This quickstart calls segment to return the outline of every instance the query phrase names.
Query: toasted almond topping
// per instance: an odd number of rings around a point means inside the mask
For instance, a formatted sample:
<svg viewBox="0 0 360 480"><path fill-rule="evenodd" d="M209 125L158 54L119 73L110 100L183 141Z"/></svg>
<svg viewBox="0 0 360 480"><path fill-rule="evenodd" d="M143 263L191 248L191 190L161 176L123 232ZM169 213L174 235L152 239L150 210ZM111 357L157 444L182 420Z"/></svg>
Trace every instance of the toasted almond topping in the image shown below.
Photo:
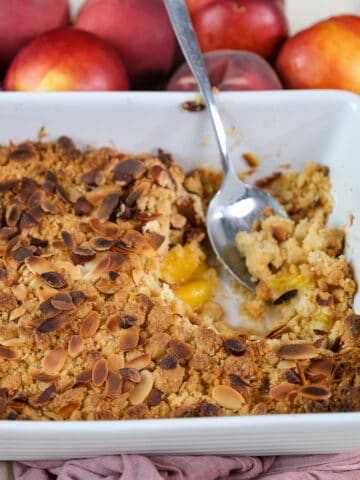
<svg viewBox="0 0 360 480"><path fill-rule="evenodd" d="M333 295L327 292L320 292L320 293L316 295L315 300L318 305L323 306L328 306L333 308L335 300Z"/></svg>
<svg viewBox="0 0 360 480"><path fill-rule="evenodd" d="M106 222L102 223L99 219L95 218L92 218L89 220L89 224L93 231L97 233L106 237L112 238L116 238L120 235L120 230L119 226L114 223L110 222Z"/></svg>
<svg viewBox="0 0 360 480"><path fill-rule="evenodd" d="M66 419L70 418L73 413L80 408L81 405L79 401L72 401L74 402L70 402L63 406L58 409L57 413L62 419Z"/></svg>
<svg viewBox="0 0 360 480"><path fill-rule="evenodd" d="M82 175L82 179L86 186L99 186L104 185L105 181L106 181L105 176L103 172L98 170L91 170Z"/></svg>
<svg viewBox="0 0 360 480"><path fill-rule="evenodd" d="M125 263L126 259L121 253L115 252L108 252L108 255L110 255L111 261L109 268L109 271L115 271L117 270Z"/></svg>
<svg viewBox="0 0 360 480"><path fill-rule="evenodd" d="M94 336L100 325L100 318L99 314L95 311L91 311L85 318L82 323L80 330L80 335L84 338L86 338Z"/></svg>
<svg viewBox="0 0 360 480"><path fill-rule="evenodd" d="M165 169L159 165L152 166L149 172L151 176L155 181L157 184L163 187L166 187L169 182L169 176Z"/></svg>
<svg viewBox="0 0 360 480"><path fill-rule="evenodd" d="M141 376L139 372L136 369L132 368L121 368L119 371L119 372L124 379L127 380L131 381L134 383L139 383L141 380Z"/></svg>
<svg viewBox="0 0 360 480"><path fill-rule="evenodd" d="M0 346L0 359L13 360L18 359L20 356L19 352L16 351L10 348L2 346Z"/></svg>
<svg viewBox="0 0 360 480"><path fill-rule="evenodd" d="M48 246L48 242L49 241L45 240L30 236L30 246L34 246L42 248L46 248Z"/></svg>
<svg viewBox="0 0 360 480"><path fill-rule="evenodd" d="M104 251L108 250L116 244L117 243L113 240L101 237L95 237L91 239L90 244L93 249L97 251Z"/></svg>
<svg viewBox="0 0 360 480"><path fill-rule="evenodd" d="M165 355L161 360L159 364L160 368L164 369L165 370L171 370L176 368L177 366L177 364L178 358L176 354L172 352L170 352L166 354Z"/></svg>
<svg viewBox="0 0 360 480"><path fill-rule="evenodd" d="M285 377L289 384L301 384L302 382L302 381L299 375L292 370L287 370L285 373Z"/></svg>
<svg viewBox="0 0 360 480"><path fill-rule="evenodd" d="M41 333L49 333L57 330L61 328L65 325L66 321L60 314L59 316L51 318L45 320L37 327L37 331Z"/></svg>
<svg viewBox="0 0 360 480"><path fill-rule="evenodd" d="M3 240L8 241L18 233L18 231L16 227L2 227L4 228L0 228L0 240Z"/></svg>
<svg viewBox="0 0 360 480"><path fill-rule="evenodd" d="M53 306L50 300L51 297L45 300L45 301L41 303L39 307L42 314L42 318L45 320L52 318L57 316L60 312L58 309Z"/></svg>
<svg viewBox="0 0 360 480"><path fill-rule="evenodd" d="M227 385L220 385L213 388L212 392L212 396L215 401L221 406L225 408L236 410L240 409L246 402L243 396L237 391L233 388Z"/></svg>
<svg viewBox="0 0 360 480"><path fill-rule="evenodd" d="M136 203L139 198L145 196L149 192L151 185L151 181L150 181L146 179L139 181L139 182L131 191L126 199L126 206L131 207L135 206Z"/></svg>
<svg viewBox="0 0 360 480"><path fill-rule="evenodd" d="M119 369L124 367L124 358L123 354L111 354L107 359L108 366L109 370L115 371L119 371Z"/></svg>
<svg viewBox="0 0 360 480"><path fill-rule="evenodd" d="M235 338L231 338L225 339L223 344L224 348L224 349L228 354L238 356L243 355L246 349L246 341L244 338L240 337L233 337Z"/></svg>
<svg viewBox="0 0 360 480"><path fill-rule="evenodd" d="M31 405L36 406L44 405L48 403L55 397L56 393L56 388L54 384L52 384L48 387L42 392L37 396L30 401Z"/></svg>
<svg viewBox="0 0 360 480"><path fill-rule="evenodd" d="M50 214L55 215L59 212L58 208L56 204L46 199L41 202L41 208L45 213L49 213Z"/></svg>
<svg viewBox="0 0 360 480"><path fill-rule="evenodd" d="M183 342L176 340L171 340L169 345L170 347L179 359L189 359L192 355L192 350L191 346L184 342Z"/></svg>
<svg viewBox="0 0 360 480"><path fill-rule="evenodd" d="M121 393L123 394L127 394L133 391L135 387L135 384L132 382L128 380L124 380L122 385L122 389Z"/></svg>
<svg viewBox="0 0 360 480"><path fill-rule="evenodd" d="M119 321L119 326L124 329L127 329L131 327L136 324L137 320L134 316L123 314L125 315L121 315Z"/></svg>
<svg viewBox="0 0 360 480"><path fill-rule="evenodd" d="M62 231L61 234L61 236L66 247L68 251L73 251L73 250L76 246L76 242L74 236L68 232L64 231Z"/></svg>
<svg viewBox="0 0 360 480"><path fill-rule="evenodd" d="M31 143L22 143L18 145L17 145L13 151L9 154L9 161L24 162L25 162L36 159L37 157L37 153L34 147Z"/></svg>
<svg viewBox="0 0 360 480"><path fill-rule="evenodd" d="M12 310L17 307L17 302L15 296L12 294L4 292L0 292L0 312L8 312Z"/></svg>
<svg viewBox="0 0 360 480"><path fill-rule="evenodd" d="M141 370L145 368L150 364L151 360L151 356L148 354L144 354L127 361L126 362L126 367L130 368L134 368L138 370Z"/></svg>
<svg viewBox="0 0 360 480"><path fill-rule="evenodd" d="M164 236L154 232L148 232L146 233L145 234L145 239L154 250L158 250L164 242L165 238Z"/></svg>
<svg viewBox="0 0 360 480"><path fill-rule="evenodd" d="M122 184L127 185L133 180L139 178L145 173L146 169L142 161L134 158L129 158L131 159L126 159L119 162L115 167L113 171L114 175L114 181Z"/></svg>
<svg viewBox="0 0 360 480"><path fill-rule="evenodd" d="M299 391L299 393L302 397L313 400L327 400L331 397L331 393L328 389L321 385L317 385L315 384L313 385L306 385L302 387Z"/></svg>
<svg viewBox="0 0 360 480"><path fill-rule="evenodd" d="M34 274L41 274L52 270L52 265L46 258L42 257L34 256L30 256L32 257L27 257L25 260L25 264L30 271Z"/></svg>
<svg viewBox="0 0 360 480"><path fill-rule="evenodd" d="M106 382L106 392L108 396L114 397L118 396L122 394L122 390L123 380L122 376L117 372L113 371L109 371Z"/></svg>
<svg viewBox="0 0 360 480"><path fill-rule="evenodd" d="M9 227L13 227L16 226L20 218L22 211L21 206L17 203L13 203L15 204L11 204L6 208L5 217L6 222Z"/></svg>
<svg viewBox="0 0 360 480"><path fill-rule="evenodd" d="M141 380L130 393L129 400L132 405L137 405L145 401L148 396L152 390L154 381L153 376L151 372L147 370L143 370L141 373Z"/></svg>
<svg viewBox="0 0 360 480"><path fill-rule="evenodd" d="M71 295L68 293L58 293L51 297L50 296L50 301L53 306L58 310L65 311L74 309L75 307L74 303L73 303Z"/></svg>
<svg viewBox="0 0 360 480"><path fill-rule="evenodd" d="M24 284L20 284L18 285L14 285L11 289L12 292L16 298L16 299L22 303L24 303L26 300L28 291L25 285Z"/></svg>
<svg viewBox="0 0 360 480"><path fill-rule="evenodd" d="M289 393L293 391L297 388L295 384L289 383L282 383L278 385L277 385L270 389L270 396L274 398L275 400L282 401L286 400L287 397Z"/></svg>
<svg viewBox="0 0 360 480"><path fill-rule="evenodd" d="M92 382L95 387L99 387L103 385L103 384L106 380L108 375L108 366L106 361L104 358L100 358L102 359L97 360L94 365L92 371Z"/></svg>
<svg viewBox="0 0 360 480"><path fill-rule="evenodd" d="M78 305L82 304L85 300L86 297L83 291L75 290L70 292L70 295L72 299L73 304L77 306Z"/></svg>
<svg viewBox="0 0 360 480"><path fill-rule="evenodd" d="M48 271L41 274L41 279L49 286L56 289L60 289L67 288L68 284L67 282L62 275L56 272L52 271Z"/></svg>
<svg viewBox="0 0 360 480"><path fill-rule="evenodd" d="M310 344L297 344L293 344L283 345L278 351L277 353L280 358L291 360L304 360L314 358L319 355L319 350Z"/></svg>
<svg viewBox="0 0 360 480"><path fill-rule="evenodd" d="M81 265L86 263L94 259L96 255L96 252L90 248L82 247L76 246L78 247L74 247L71 253L71 258L75 266L76 265Z"/></svg>
<svg viewBox="0 0 360 480"><path fill-rule="evenodd" d="M277 327L276 327L267 334L266 338L270 338L272 339L282 337L280 336L288 330L288 329L287 325L281 325Z"/></svg>
<svg viewBox="0 0 360 480"><path fill-rule="evenodd" d="M93 207L89 201L84 197L79 197L75 202L74 207L74 211L75 215L80 216L85 216L90 214L93 208Z"/></svg>
<svg viewBox="0 0 360 480"><path fill-rule="evenodd" d="M27 201L27 204L29 208L32 208L40 206L42 202L45 198L45 192L42 190L35 190L30 196Z"/></svg>
<svg viewBox="0 0 360 480"><path fill-rule="evenodd" d="M48 373L42 372L32 367L30 367L29 370L30 375L36 380L44 382L52 382L55 378L56 380L56 376L47 374Z"/></svg>
<svg viewBox="0 0 360 480"><path fill-rule="evenodd" d="M119 193L113 193L108 195L102 200L102 201L99 208L98 215L99 220L102 222L108 221L119 203L120 195Z"/></svg>
<svg viewBox="0 0 360 480"><path fill-rule="evenodd" d="M99 277L100 277L102 273L108 271L111 265L112 259L110 252L106 252L108 253L100 253L92 264L94 265L92 269L89 273L90 278L94 280Z"/></svg>
<svg viewBox="0 0 360 480"><path fill-rule="evenodd" d="M45 370L51 374L58 373L64 366L66 362L67 358L67 354L66 350L61 347L56 347L55 349L48 351L45 355L43 363Z"/></svg>
<svg viewBox="0 0 360 480"><path fill-rule="evenodd" d="M137 345L139 341L139 329L134 326L127 329L124 329L120 331L119 338L119 346L120 350L124 351L124 352L133 350Z"/></svg>
<svg viewBox="0 0 360 480"><path fill-rule="evenodd" d="M111 281L104 278L101 278L95 285L98 290L102 293L110 295L116 293L122 287L117 283L111 282Z"/></svg>
<svg viewBox="0 0 360 480"><path fill-rule="evenodd" d="M335 366L335 362L331 359L329 358L326 358L322 359L312 359L309 367L308 368L306 373L312 375L322 375L326 377L331 377L334 371Z"/></svg>
<svg viewBox="0 0 360 480"><path fill-rule="evenodd" d="M110 315L106 321L106 327L109 332L113 334L117 333L118 332L120 328L119 323L119 315L117 314L113 314L115 315Z"/></svg>
<svg viewBox="0 0 360 480"><path fill-rule="evenodd" d="M20 230L23 231L24 229L36 226L37 223L35 219L30 215L26 212L22 212L18 225Z"/></svg>
<svg viewBox="0 0 360 480"><path fill-rule="evenodd" d="M40 207L32 207L34 208L30 208L27 213L37 222L39 222L45 217L45 213L43 211Z"/></svg>
<svg viewBox="0 0 360 480"><path fill-rule="evenodd" d="M162 397L162 392L156 388L154 387L153 387L147 399L147 402L146 402L149 407L153 407L158 405L161 403Z"/></svg>
<svg viewBox="0 0 360 480"><path fill-rule="evenodd" d="M12 258L16 261L21 263L22 262L28 257L34 256L31 250L25 247L21 247L17 249L12 253Z"/></svg>
<svg viewBox="0 0 360 480"><path fill-rule="evenodd" d="M77 357L82 351L84 346L83 338L79 335L73 335L70 340L68 346L68 354L73 358Z"/></svg>
<svg viewBox="0 0 360 480"><path fill-rule="evenodd" d="M75 385L80 384L85 384L90 383L92 376L92 372L89 368L89 370L85 370L81 372L75 376Z"/></svg>

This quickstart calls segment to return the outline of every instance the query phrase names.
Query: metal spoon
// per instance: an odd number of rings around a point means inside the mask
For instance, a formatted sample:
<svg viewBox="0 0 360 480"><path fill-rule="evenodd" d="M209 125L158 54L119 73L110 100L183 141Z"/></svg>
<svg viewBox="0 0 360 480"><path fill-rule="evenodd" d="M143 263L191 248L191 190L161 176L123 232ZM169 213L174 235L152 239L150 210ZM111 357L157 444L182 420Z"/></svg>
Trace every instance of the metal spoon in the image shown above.
<svg viewBox="0 0 360 480"><path fill-rule="evenodd" d="M216 255L233 277L250 290L254 291L256 286L249 273L245 263L245 259L240 256L235 244L235 235L241 231L251 231L254 222L265 218L265 211L270 208L273 213L286 216L286 213L281 205L270 195L258 188L251 186L240 181L231 163L224 125L221 120L198 44L195 35L187 8L184 0L164 0L171 21L181 47L188 64L195 78L206 103L208 113L212 123L221 156L224 178L221 188L209 204L207 215L207 230L211 244Z"/></svg>

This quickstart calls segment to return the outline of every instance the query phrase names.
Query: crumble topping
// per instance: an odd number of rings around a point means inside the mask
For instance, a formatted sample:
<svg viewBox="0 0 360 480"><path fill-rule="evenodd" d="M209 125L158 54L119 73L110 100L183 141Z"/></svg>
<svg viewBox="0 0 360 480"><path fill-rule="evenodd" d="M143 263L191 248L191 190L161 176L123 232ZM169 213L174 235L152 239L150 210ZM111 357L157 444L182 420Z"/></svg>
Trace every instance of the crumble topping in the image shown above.
<svg viewBox="0 0 360 480"><path fill-rule="evenodd" d="M310 164L299 174L289 171L264 180L262 185L283 203L289 214L289 220L271 215L252 232L238 235L237 244L258 284L256 294L246 293L243 309L255 322L262 322L267 314L274 316L273 329L263 336L236 330L226 324L222 307L211 298L219 281L215 270L208 263L210 252L206 237L205 218L206 206L222 181L218 174L200 169L186 175L167 153L128 155L109 148L80 151L69 137L61 137L55 143L27 142L0 148L0 419L94 420L357 410L359 406L359 343L360 317L352 313L352 300L356 287L343 252L344 232L324 225L332 206L327 168Z"/></svg>

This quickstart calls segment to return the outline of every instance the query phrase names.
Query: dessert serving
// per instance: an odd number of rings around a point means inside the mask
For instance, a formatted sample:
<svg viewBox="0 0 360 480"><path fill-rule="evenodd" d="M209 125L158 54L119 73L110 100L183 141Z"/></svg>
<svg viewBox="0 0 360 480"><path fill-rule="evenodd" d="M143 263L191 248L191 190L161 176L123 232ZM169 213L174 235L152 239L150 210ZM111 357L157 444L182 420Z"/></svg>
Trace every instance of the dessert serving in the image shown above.
<svg viewBox="0 0 360 480"><path fill-rule="evenodd" d="M239 313L245 320L237 329L227 324L225 314L214 296L222 287L206 236L205 221L206 206L220 184L220 175L202 168L186 174L170 155L160 150L156 154L130 155L108 148L79 150L70 138L62 137L55 142L27 142L0 148L0 289L0 419L100 420L340 411L359 410L359 336L360 319L351 309L356 286L344 254L344 230L325 226L332 208L331 189L327 168L309 163L301 173L285 171L258 182L282 203L290 216L286 219L271 215L249 233L239 233L236 239L240 255L245 256L250 273L258 283L255 295L241 290L243 299Z"/></svg>

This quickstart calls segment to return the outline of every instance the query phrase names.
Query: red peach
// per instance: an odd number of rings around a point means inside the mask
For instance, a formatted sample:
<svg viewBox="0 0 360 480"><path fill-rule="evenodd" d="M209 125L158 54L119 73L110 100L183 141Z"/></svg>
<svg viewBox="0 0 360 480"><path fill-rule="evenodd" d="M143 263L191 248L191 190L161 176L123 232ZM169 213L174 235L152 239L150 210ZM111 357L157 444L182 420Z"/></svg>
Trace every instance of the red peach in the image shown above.
<svg viewBox="0 0 360 480"><path fill-rule="evenodd" d="M48 91L53 90L57 91L72 90L128 90L128 76L118 53L102 40L92 34L78 30L61 29L45 33L28 44L19 52L10 66L4 81L4 90L29 91Z"/></svg>
<svg viewBox="0 0 360 480"><path fill-rule="evenodd" d="M320 22L300 32L291 38L283 45L276 62L277 69L286 87L303 89L312 88L329 88L349 90L360 94L360 17L351 15L341 15Z"/></svg>
<svg viewBox="0 0 360 480"><path fill-rule="evenodd" d="M287 22L283 10L278 3L273 0L217 0L196 11L192 18L194 26L200 46L203 52L222 49L248 50L259 54L267 59L273 59L282 43L287 38L288 32Z"/></svg>
<svg viewBox="0 0 360 480"><path fill-rule="evenodd" d="M159 79L170 72L176 60L178 51L177 42L164 5L162 0L87 0L81 9L75 21L76 27L96 34L107 41L120 53L129 74L132 86L142 88Z"/></svg>
<svg viewBox="0 0 360 480"><path fill-rule="evenodd" d="M10 62L18 51L29 41L41 34L49 30L67 26L69 22L69 8L67 0L0 0L0 64L2 68L6 67Z"/></svg>
<svg viewBox="0 0 360 480"><path fill-rule="evenodd" d="M216 87L220 90L277 90L282 88L280 81L277 75L270 65L260 56L251 52L222 50L204 53L204 59L211 85ZM194 91L198 90L196 82L188 66L184 63L172 77L167 87L167 90L185 90Z"/></svg>

